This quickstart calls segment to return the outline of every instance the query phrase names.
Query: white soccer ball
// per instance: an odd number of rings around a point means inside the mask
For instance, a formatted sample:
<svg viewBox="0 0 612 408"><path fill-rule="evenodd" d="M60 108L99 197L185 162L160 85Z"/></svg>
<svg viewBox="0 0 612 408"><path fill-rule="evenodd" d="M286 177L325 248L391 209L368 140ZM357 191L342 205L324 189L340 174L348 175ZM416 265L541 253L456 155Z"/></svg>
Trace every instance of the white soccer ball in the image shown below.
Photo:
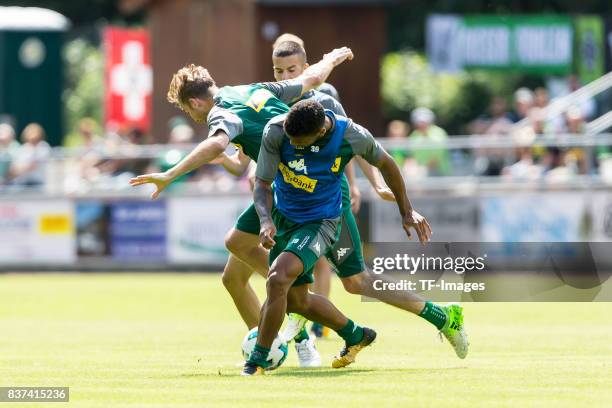
<svg viewBox="0 0 612 408"><path fill-rule="evenodd" d="M279 367L285 360L288 354L288 346L279 333L272 344L268 358L270 364L265 370L273 370ZM242 351L245 361L249 359L252 352L257 342L258 330L256 326L248 332L244 338L242 344Z"/></svg>

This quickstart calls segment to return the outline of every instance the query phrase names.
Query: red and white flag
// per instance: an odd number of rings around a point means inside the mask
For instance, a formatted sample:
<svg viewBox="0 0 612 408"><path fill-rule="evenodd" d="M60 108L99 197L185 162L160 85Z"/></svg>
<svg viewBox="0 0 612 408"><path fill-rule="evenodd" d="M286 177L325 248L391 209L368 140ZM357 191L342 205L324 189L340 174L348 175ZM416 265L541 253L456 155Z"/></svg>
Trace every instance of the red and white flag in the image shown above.
<svg viewBox="0 0 612 408"><path fill-rule="evenodd" d="M153 80L149 44L149 32L143 29L129 29L109 27L105 29L103 38L106 59L105 80L106 89L105 94L105 126L114 128L126 126L138 127L146 132L150 129L152 92Z"/></svg>

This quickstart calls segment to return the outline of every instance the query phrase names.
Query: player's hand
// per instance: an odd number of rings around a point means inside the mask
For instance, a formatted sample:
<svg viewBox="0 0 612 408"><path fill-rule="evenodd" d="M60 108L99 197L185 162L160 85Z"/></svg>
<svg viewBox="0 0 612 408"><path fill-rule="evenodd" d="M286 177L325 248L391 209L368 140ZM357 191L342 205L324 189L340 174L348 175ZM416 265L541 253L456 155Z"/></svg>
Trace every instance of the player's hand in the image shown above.
<svg viewBox="0 0 612 408"><path fill-rule="evenodd" d="M353 53L351 49L347 47L344 47L335 49L328 53L323 56L323 59L330 60L335 68L337 66L346 60L352 60L354 57Z"/></svg>
<svg viewBox="0 0 612 408"><path fill-rule="evenodd" d="M267 221L269 222L262 223L260 229L259 238L260 236L260 241L263 247L267 249L271 249L275 244L274 237L276 234L276 229L272 221Z"/></svg>
<svg viewBox="0 0 612 408"><path fill-rule="evenodd" d="M351 205L351 210L353 214L357 214L359 211L361 204L361 194L360 190L356 187L351 187L350 191Z"/></svg>
<svg viewBox="0 0 612 408"><path fill-rule="evenodd" d="M405 215L402 221L403 227L407 234L410 240L412 239L412 235L409 228L414 228L421 243L423 243L429 240L432 233L431 227L425 218L417 212L413 210L412 212Z"/></svg>
<svg viewBox="0 0 612 408"><path fill-rule="evenodd" d="M376 187L375 190L379 197L384 200L386 201L390 201L395 202L396 200L395 196L391 190L387 187L386 186L382 186L380 187Z"/></svg>
<svg viewBox="0 0 612 408"><path fill-rule="evenodd" d="M129 182L132 187L151 183L155 185L156 189L151 195L151 199L156 199L159 195L173 180L168 174L164 172L165 173L154 173L142 175L130 179Z"/></svg>

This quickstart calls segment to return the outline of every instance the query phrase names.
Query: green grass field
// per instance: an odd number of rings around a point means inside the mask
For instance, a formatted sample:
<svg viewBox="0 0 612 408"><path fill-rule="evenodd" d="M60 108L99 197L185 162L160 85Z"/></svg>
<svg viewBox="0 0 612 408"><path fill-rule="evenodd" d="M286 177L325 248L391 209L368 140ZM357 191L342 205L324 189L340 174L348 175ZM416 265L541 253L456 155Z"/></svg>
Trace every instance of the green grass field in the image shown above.
<svg viewBox="0 0 612 408"><path fill-rule="evenodd" d="M327 406L340 407L505 406L512 407L535 406L612 406L612 303L466 303L466 323L472 346L467 360L458 360L448 344L439 342L435 329L423 320L379 303L366 303L344 292L336 279L331 295L338 306L358 322L377 328L378 341L360 355L356 365L338 371L327 367L343 342L336 336L318 343L326 368L307 370L299 369L293 347L284 366L268 376L249 378L239 377L240 343L246 331L217 274L162 274L16 275L0 275L0 386L70 386L70 403L0 404L7 407L224 407ZM263 279L256 279L257 289L262 294Z"/></svg>

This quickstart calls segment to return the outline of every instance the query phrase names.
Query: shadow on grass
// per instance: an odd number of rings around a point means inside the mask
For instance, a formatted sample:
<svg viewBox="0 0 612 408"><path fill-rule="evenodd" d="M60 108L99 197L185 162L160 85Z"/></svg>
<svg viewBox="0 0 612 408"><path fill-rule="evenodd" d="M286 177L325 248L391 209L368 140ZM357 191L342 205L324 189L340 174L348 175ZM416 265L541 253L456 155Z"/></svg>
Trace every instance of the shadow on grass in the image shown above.
<svg viewBox="0 0 612 408"><path fill-rule="evenodd" d="M393 373L412 374L419 375L423 373L431 374L436 372L441 373L447 372L453 370L463 370L469 367L428 368L427 367L419 368L346 368L342 369L324 368L312 368L308 369L287 367L267 373L266 375L284 377L333 377L357 375L365 373L380 372L386 374ZM221 376L228 377L240 376L240 368L219 368L217 372L187 373L166 377L169 378L194 378L217 377Z"/></svg>

